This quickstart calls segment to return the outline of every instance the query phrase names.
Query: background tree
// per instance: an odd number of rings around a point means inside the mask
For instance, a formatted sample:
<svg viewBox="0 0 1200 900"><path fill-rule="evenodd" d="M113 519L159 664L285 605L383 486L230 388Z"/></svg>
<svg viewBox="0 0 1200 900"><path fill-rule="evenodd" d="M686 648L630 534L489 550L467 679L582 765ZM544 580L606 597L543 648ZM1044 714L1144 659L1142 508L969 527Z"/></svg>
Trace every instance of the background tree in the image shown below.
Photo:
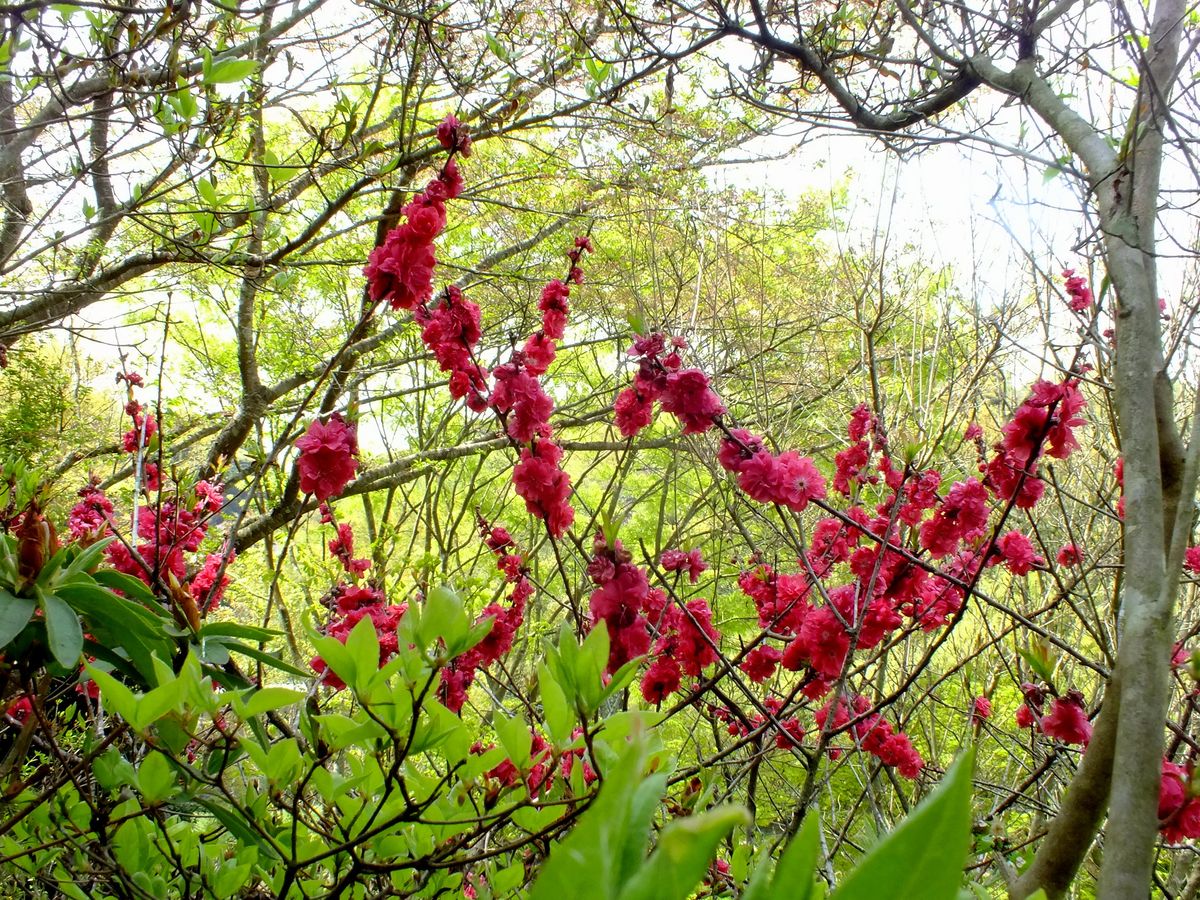
<svg viewBox="0 0 1200 900"><path fill-rule="evenodd" d="M1174 636L1172 607L1191 523L1195 463L1186 463L1162 340L1158 305L1159 222L1175 194L1159 190L1165 157L1179 158L1185 196L1194 191L1196 170L1188 148L1195 82L1182 69L1195 57L1194 8L1173 0L1156 3L1150 15L1119 3L1110 22L1101 21L1086 4L1056 3L972 7L889 5L885 8L805 4L786 9L749 0L744 3L671 3L661 7L618 6L630 33L628 48L661 59L682 60L723 39L743 41L758 53L746 79L730 66L731 92L778 116L821 125L831 120L872 132L894 147L951 137L1052 157L1084 185L1111 291L1117 346L1111 381L1126 475L1126 508L1119 653L1092 744L1032 869L1013 885L1013 896L1025 896L1041 885L1053 896L1064 892L1109 806L1109 828L1122 839L1107 847L1101 897L1138 895L1151 877L1162 727L1166 714L1169 672L1163 664ZM1039 129L1037 144L1010 135L993 97L1018 101ZM1115 98L1111 120L1097 106L1074 106L1068 94L1089 83ZM1113 47L1134 74L1121 82L1095 61ZM1194 459L1200 443L1192 439L1188 458Z"/></svg>

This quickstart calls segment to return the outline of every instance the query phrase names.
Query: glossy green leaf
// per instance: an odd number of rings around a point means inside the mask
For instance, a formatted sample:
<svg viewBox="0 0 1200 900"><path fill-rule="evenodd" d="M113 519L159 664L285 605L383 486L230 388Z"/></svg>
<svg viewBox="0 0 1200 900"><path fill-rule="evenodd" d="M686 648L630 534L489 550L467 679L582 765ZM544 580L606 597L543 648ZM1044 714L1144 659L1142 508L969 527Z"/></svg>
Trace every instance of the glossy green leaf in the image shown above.
<svg viewBox="0 0 1200 900"><path fill-rule="evenodd" d="M30 598L18 597L3 589L0 589L0 648L4 647L22 631L31 619L36 608L36 602Z"/></svg>
<svg viewBox="0 0 1200 900"><path fill-rule="evenodd" d="M953 764L937 789L864 857L833 894L833 900L875 900L880 897L903 897L909 900L956 900L962 876L962 869L971 841L971 817L970 794L974 752L967 749Z"/></svg>
<svg viewBox="0 0 1200 900"><path fill-rule="evenodd" d="M255 690L245 698L235 698L233 703L235 711L244 719L250 718L300 701L305 697L305 692L288 688L273 686Z"/></svg>
<svg viewBox="0 0 1200 900"><path fill-rule="evenodd" d="M236 83L244 80L256 71L259 64L253 60L225 60L214 64L203 74L204 81L208 84Z"/></svg>
<svg viewBox="0 0 1200 900"><path fill-rule="evenodd" d="M47 639L50 650L56 661L65 668L72 669L79 663L83 646L83 632L77 615L66 602L54 594L39 591L46 624Z"/></svg>
<svg viewBox="0 0 1200 900"><path fill-rule="evenodd" d="M165 754L149 751L137 769L137 785L147 804L155 804L165 799L172 794L175 783L175 773Z"/></svg>
<svg viewBox="0 0 1200 900"><path fill-rule="evenodd" d="M564 747L570 742L575 723L575 718L562 689L545 663L538 667L538 681L545 720L551 737L557 746Z"/></svg>
<svg viewBox="0 0 1200 900"><path fill-rule="evenodd" d="M655 804L635 804L635 798L653 795L655 802L665 787L666 775L661 773L643 781L640 777L646 761L645 742L636 739L605 773L604 784L596 800L565 839L551 849L550 855L530 893L530 900L614 900L630 874L622 864L627 843L633 846L635 858L644 854L646 838Z"/></svg>
<svg viewBox="0 0 1200 900"><path fill-rule="evenodd" d="M521 718L509 718L497 712L495 723L497 734L503 747L509 758L520 771L528 768L530 762L532 749L532 735L526 723Z"/></svg>
<svg viewBox="0 0 1200 900"><path fill-rule="evenodd" d="M101 696L108 710L118 715L127 722L132 722L136 715L137 709L137 699L131 690L108 673L101 670L90 664L85 663L84 669L100 689Z"/></svg>
<svg viewBox="0 0 1200 900"><path fill-rule="evenodd" d="M635 875L620 893L620 900L685 900L703 877L716 854L719 845L735 826L749 823L749 814L742 806L726 805L697 815L687 816L673 820L660 833L655 849L647 862L639 867Z"/></svg>

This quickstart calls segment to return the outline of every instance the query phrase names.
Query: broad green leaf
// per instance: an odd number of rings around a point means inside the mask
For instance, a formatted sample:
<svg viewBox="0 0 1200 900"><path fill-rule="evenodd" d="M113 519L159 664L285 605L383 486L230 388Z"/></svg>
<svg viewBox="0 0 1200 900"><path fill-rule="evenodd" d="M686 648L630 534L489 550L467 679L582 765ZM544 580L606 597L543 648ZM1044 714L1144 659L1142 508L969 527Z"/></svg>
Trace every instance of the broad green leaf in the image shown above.
<svg viewBox="0 0 1200 900"><path fill-rule="evenodd" d="M817 869L820 844L819 821L815 812L809 812L798 834L788 843L779 860L771 881L771 892L774 897L787 896L793 900L809 900L813 893L814 875Z"/></svg>
<svg viewBox="0 0 1200 900"><path fill-rule="evenodd" d="M970 845L971 819L970 793L974 751L969 749L960 754L937 789L863 858L832 895L833 900L873 900L880 897L903 897L912 900L956 900L962 876L962 866Z"/></svg>
<svg viewBox="0 0 1200 900"><path fill-rule="evenodd" d="M280 631L253 626L235 622L205 622L197 633L200 638L221 637L231 637L239 639L264 642L280 635Z"/></svg>
<svg viewBox="0 0 1200 900"><path fill-rule="evenodd" d="M98 565L102 557L105 548L115 540L115 536L110 536L93 543L77 554L67 567L66 573L68 577L89 571Z"/></svg>
<svg viewBox="0 0 1200 900"><path fill-rule="evenodd" d="M547 665L543 662L538 669L538 681L546 724L554 743L561 748L570 743L575 724L575 719L562 689L554 678Z"/></svg>
<svg viewBox="0 0 1200 900"><path fill-rule="evenodd" d="M204 178L196 179L196 185L198 192L203 200L211 206L215 206L219 204L219 198L215 188L212 182Z"/></svg>
<svg viewBox="0 0 1200 900"><path fill-rule="evenodd" d="M131 722L135 729L142 732L169 712L176 709L183 699L184 685L179 679L172 679L150 691L137 700L137 710L134 718Z"/></svg>
<svg viewBox="0 0 1200 900"><path fill-rule="evenodd" d="M448 651L452 654L457 652L457 645L467 633L471 625L461 600L456 592L447 586L443 585L431 589L422 606L421 631L424 642L428 644L439 638L443 640Z"/></svg>
<svg viewBox="0 0 1200 900"><path fill-rule="evenodd" d="M173 791L175 784L175 772L165 755L151 750L142 761L138 769L137 778L137 785L147 804L153 805L167 798Z"/></svg>
<svg viewBox="0 0 1200 900"><path fill-rule="evenodd" d="M644 853L646 833L654 807L650 807L644 822L635 822L634 799L640 787L651 781L656 788L665 785L666 775L657 775L645 782L640 779L646 756L644 740L635 740L606 772L603 786L596 800L565 839L553 847L529 895L529 900L611 900L617 896L624 881L621 862L626 842L632 834L639 834L637 854ZM639 808L635 818L642 819L643 811Z"/></svg>
<svg viewBox="0 0 1200 900"><path fill-rule="evenodd" d="M715 856L719 845L735 826L749 823L750 816L741 806L725 805L700 814L674 819L660 833L655 850L645 864L641 866L620 894L620 900L685 900L701 880Z"/></svg>
<svg viewBox="0 0 1200 900"><path fill-rule="evenodd" d="M372 619L365 615L354 627L348 637L344 646L347 654L351 659L358 677L352 683L349 679L345 679L349 685L362 688L362 682L378 671L380 655L378 639Z"/></svg>
<svg viewBox="0 0 1200 900"><path fill-rule="evenodd" d="M248 825L244 816L239 812L229 809L215 799L202 796L195 798L194 802L208 810L219 823L241 844L258 848L262 853L276 859L281 858L274 846L261 836L258 831Z"/></svg>
<svg viewBox="0 0 1200 900"><path fill-rule="evenodd" d="M523 771L529 769L532 749L532 735L526 723L521 718L509 718L500 713L496 713L495 728L502 745L509 758L518 769Z"/></svg>
<svg viewBox="0 0 1200 900"><path fill-rule="evenodd" d="M83 632L77 615L66 602L54 594L38 590L45 616L48 645L52 654L57 662L65 668L73 669L79 662L83 646Z"/></svg>
<svg viewBox="0 0 1200 900"><path fill-rule="evenodd" d="M137 699L130 689L118 681L110 674L99 669L85 662L85 670L99 688L106 707L127 722L132 723L136 716L137 708Z"/></svg>
<svg viewBox="0 0 1200 900"><path fill-rule="evenodd" d="M203 77L206 84L236 83L242 81L255 72L258 67L257 61L251 60L225 60L214 64L205 72Z"/></svg>
<svg viewBox="0 0 1200 900"><path fill-rule="evenodd" d="M241 654L287 674L300 678L310 678L314 675L312 671L306 671L282 660L273 654L260 650L256 647L246 645L236 641L223 640L221 641L231 652ZM335 639L329 638L335 643L342 647Z"/></svg>
<svg viewBox="0 0 1200 900"><path fill-rule="evenodd" d="M281 687L267 687L255 691L246 698L234 698L233 705L235 710L241 718L246 719L277 709L302 700L305 696L305 692L293 689Z"/></svg>
<svg viewBox="0 0 1200 900"><path fill-rule="evenodd" d="M36 602L30 598L18 597L0 588L0 648L4 647L22 631L31 619L36 608Z"/></svg>
<svg viewBox="0 0 1200 900"><path fill-rule="evenodd" d="M124 573L106 569L102 569L93 576L96 581L108 587L119 591L128 597L138 600L151 611L166 617L167 615L155 595L146 584L139 579Z"/></svg>

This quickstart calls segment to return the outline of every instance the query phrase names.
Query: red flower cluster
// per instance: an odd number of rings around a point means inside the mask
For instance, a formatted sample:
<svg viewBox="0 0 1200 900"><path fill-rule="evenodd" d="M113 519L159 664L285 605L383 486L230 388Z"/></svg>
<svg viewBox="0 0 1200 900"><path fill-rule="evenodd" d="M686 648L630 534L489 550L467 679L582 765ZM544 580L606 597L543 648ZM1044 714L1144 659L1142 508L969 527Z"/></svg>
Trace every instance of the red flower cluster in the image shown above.
<svg viewBox="0 0 1200 900"><path fill-rule="evenodd" d="M455 659L441 672L440 698L451 711L458 712L465 702L466 694L478 670L493 664L511 650L517 631L522 624L527 603L535 589L525 573L524 560L507 530L500 526L492 527L481 516L478 521L481 535L489 549L497 557L497 567L512 587L508 607L495 603L490 604L481 612L478 622L490 617L493 623L491 629L481 642Z"/></svg>
<svg viewBox="0 0 1200 900"><path fill-rule="evenodd" d="M354 536L352 526L347 523L342 523L337 526L337 534L329 543L329 551L339 562L352 578L356 578L366 572L371 566L371 561L364 558L357 559L353 558L354 546Z"/></svg>
<svg viewBox="0 0 1200 900"><path fill-rule="evenodd" d="M610 640L610 650L607 670L610 674L629 660L645 654L650 646L651 615L654 625L660 621L668 606L668 600L660 590L650 588L645 570L632 563L632 556L617 539L611 548L603 535L598 533L593 540L593 556L587 568L589 577L597 587L590 596L589 605L593 623L605 622ZM678 688L678 684L668 690L669 681L665 681L662 690L667 694ZM670 675L659 670L658 676Z"/></svg>
<svg viewBox="0 0 1200 900"><path fill-rule="evenodd" d="M520 443L529 443L538 438L549 438L551 434L549 418L554 409L553 400L543 391L540 381L526 369L519 354L514 354L514 359L494 370L495 384L492 392L491 405L506 422L507 432L512 439Z"/></svg>
<svg viewBox="0 0 1200 900"><path fill-rule="evenodd" d="M550 534L557 538L562 536L574 521L575 509L570 505L571 487L570 477L561 467L562 449L550 439L542 439L528 447L522 448L519 462L514 466L512 479L515 491L525 501L527 512L544 521Z"/></svg>
<svg viewBox="0 0 1200 900"><path fill-rule="evenodd" d="M736 466L727 467L738 474L738 486L752 499L763 504L778 504L799 512L804 510L810 501L824 499L827 493L825 479L811 458L800 456L793 451L785 451L776 455L765 449L761 449L746 458L735 460ZM737 444L726 437L724 444ZM727 452L725 457L730 459L731 453ZM761 438L754 443L761 444Z"/></svg>
<svg viewBox="0 0 1200 900"><path fill-rule="evenodd" d="M326 629L327 634L345 644L354 627L364 618L369 618L373 624L379 644L379 666L385 665L398 651L397 629L407 609L407 604L390 604L382 590L372 585L358 586L339 582L321 602L332 610L332 618ZM343 689L346 685L336 674L329 670L326 662L318 654L309 665L322 677L323 683L337 690Z"/></svg>
<svg viewBox="0 0 1200 900"><path fill-rule="evenodd" d="M554 408L553 400L545 393L539 380L555 357L554 341L562 338L569 310L567 302L570 290L567 284L556 279L545 285L539 305L543 315L541 331L528 338L523 349L514 353L510 361L496 369L491 405L505 423L507 433L516 442L530 444L521 450L520 459L512 472L515 492L524 499L528 513L544 521L553 538L561 537L573 522L575 512L570 504L571 479L561 466L562 449L551 440L552 432L549 420ZM570 262L570 281L582 284L583 274L579 264L583 253L593 249L589 238L580 235L567 255Z"/></svg>
<svg viewBox="0 0 1200 900"><path fill-rule="evenodd" d="M1066 695L1052 698L1049 713L1043 713L1046 694L1042 687L1029 683L1022 683L1021 689L1026 701L1016 711L1016 724L1022 728L1035 728L1050 737L1068 744L1077 744L1085 746L1090 742L1092 727L1087 715L1083 695L1077 690L1068 691Z"/></svg>
<svg viewBox="0 0 1200 900"><path fill-rule="evenodd" d="M690 583L697 583L700 574L709 568L703 559L699 548L688 551L676 549L670 549L662 552L660 562L665 571L684 571L688 574Z"/></svg>
<svg viewBox="0 0 1200 900"><path fill-rule="evenodd" d="M895 767L905 778L916 779L924 765L924 761L905 733L896 731L878 712L864 717L849 727L849 732L857 747L875 756L885 765ZM832 700L816 712L815 719L822 732L833 732L844 728L851 722L852 714L843 695L836 700L836 709L830 717L834 704ZM858 718L871 709L871 702L863 695L854 695L853 700L853 717Z"/></svg>
<svg viewBox="0 0 1200 900"><path fill-rule="evenodd" d="M771 566L763 564L741 572L738 579L740 589L754 601L758 614L759 626L778 634L793 635L798 631L809 609L806 601L811 589L810 580L804 575L776 573Z"/></svg>
<svg viewBox="0 0 1200 900"><path fill-rule="evenodd" d="M1036 553L1031 541L1026 535L1014 530L1006 533L995 542L992 558L987 561L989 566L1002 562L1014 574L1020 576L1026 575L1035 568L1043 568L1046 564L1045 559Z"/></svg>
<svg viewBox="0 0 1200 900"><path fill-rule="evenodd" d="M1086 422L1080 415L1086 404L1075 380L1068 379L1059 384L1039 380L1033 387L1029 397L1016 411L1011 421L1004 426L1002 440L995 446L996 454L986 467L986 483L995 496L1003 502L1015 497L1016 506L1030 510L1044 493L1044 484L1037 475L1037 463L1043 451L1055 459L1066 459L1079 446L1073 430Z"/></svg>
<svg viewBox="0 0 1200 900"><path fill-rule="evenodd" d="M707 375L695 368L683 369L678 350L686 345L681 338L674 338L669 343L664 335L658 332L635 338L630 355L640 359L633 384L620 392L615 403L616 425L624 437L633 437L652 422L652 405L657 399L662 410L675 416L684 425L683 434L702 433L712 428L726 409L712 389Z"/></svg>
<svg viewBox="0 0 1200 900"><path fill-rule="evenodd" d="M982 724L983 720L990 718L992 714L992 705L990 699L984 696L980 696L973 699L971 716L972 724L977 726Z"/></svg>
<svg viewBox="0 0 1200 900"><path fill-rule="evenodd" d="M472 141L468 127L459 121L452 113L446 117L438 126L436 130L436 136L439 143L442 147L465 158L469 158L472 153Z"/></svg>
<svg viewBox="0 0 1200 900"><path fill-rule="evenodd" d="M393 309L413 309L431 299L433 275L436 264L433 243L446 226L445 202L460 195L464 183L452 157L438 176L402 210L405 221L387 233L383 243L371 252L364 273L367 279L370 298L375 302L388 301ZM465 129L452 116L443 125L453 122L452 153L455 146L463 156L469 155L470 138L464 138L468 152L464 152L459 133ZM439 127L439 140L443 136Z"/></svg>
<svg viewBox="0 0 1200 900"><path fill-rule="evenodd" d="M852 444L835 455L835 474L833 484L834 490L849 497L853 485L865 481L867 477L864 472L869 462L871 449L866 439L867 435L875 432L876 419L864 402L853 410L848 426L848 434Z"/></svg>
<svg viewBox="0 0 1200 900"><path fill-rule="evenodd" d="M719 659L718 649L721 635L712 625L712 613L705 599L694 599L687 602L682 609L675 605L668 606L663 610L657 624L660 636L653 649L654 661L647 670L642 682L643 697L650 703L661 703L664 698L679 689L683 676L698 677L702 670Z"/></svg>
<svg viewBox="0 0 1200 900"><path fill-rule="evenodd" d="M1158 814L1161 832L1168 843L1177 843L1183 840L1200 838L1200 797L1194 796L1192 786L1192 773L1184 767L1163 759Z"/></svg>
<svg viewBox="0 0 1200 900"><path fill-rule="evenodd" d="M970 478L963 482L956 482L931 517L921 524L919 536L921 546L935 559L944 557L957 551L960 545L973 543L985 534L990 513L986 489L976 478Z"/></svg>
<svg viewBox="0 0 1200 900"><path fill-rule="evenodd" d="M1069 567L1077 566L1082 562L1083 556L1082 551L1075 543L1069 543L1062 546L1058 551L1056 555L1056 561L1060 566Z"/></svg>
<svg viewBox="0 0 1200 900"><path fill-rule="evenodd" d="M1082 694L1075 690L1071 690L1064 696L1054 698L1050 706L1050 712L1041 718L1041 729L1047 736L1069 744L1079 744L1085 746L1089 743L1092 733L1092 726L1088 718Z"/></svg>
<svg viewBox="0 0 1200 900"><path fill-rule="evenodd" d="M1065 269L1062 273L1069 298L1069 306L1072 311L1083 312L1090 308L1093 302L1093 296L1085 278L1076 274L1074 269Z"/></svg>
<svg viewBox="0 0 1200 900"><path fill-rule="evenodd" d="M325 423L315 419L305 434L295 442L300 453L297 464L300 480L300 490L304 493L313 495L321 502L340 495L348 482L352 479L358 466L357 455L358 449L355 425L347 422L339 413L333 413Z"/></svg>
<svg viewBox="0 0 1200 900"><path fill-rule="evenodd" d="M422 303L414 309L414 320L422 326L421 338L432 352L442 371L450 374L449 390L456 399L466 398L467 406L478 413L486 409L487 370L475 362L475 348L481 336L481 316L479 307L465 298L458 286L451 285L444 290L442 301L431 309Z"/></svg>
<svg viewBox="0 0 1200 900"><path fill-rule="evenodd" d="M80 500L71 510L68 516L68 528L72 540L85 546L103 537L108 531L114 510L113 504L99 487L99 478L93 475L87 485L79 491Z"/></svg>

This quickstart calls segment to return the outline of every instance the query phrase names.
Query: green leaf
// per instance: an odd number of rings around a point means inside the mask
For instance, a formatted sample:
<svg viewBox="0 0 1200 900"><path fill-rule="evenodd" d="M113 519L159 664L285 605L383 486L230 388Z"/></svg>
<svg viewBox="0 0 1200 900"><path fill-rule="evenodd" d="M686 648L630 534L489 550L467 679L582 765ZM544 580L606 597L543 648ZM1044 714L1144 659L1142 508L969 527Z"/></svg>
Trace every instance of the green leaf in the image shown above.
<svg viewBox="0 0 1200 900"><path fill-rule="evenodd" d="M137 578L117 571L104 569L99 571L94 575L94 579L99 583L122 593L128 597L136 599L153 612L166 616L165 612L155 595L144 582Z"/></svg>
<svg viewBox="0 0 1200 900"><path fill-rule="evenodd" d="M784 891L793 900L811 900L814 876L817 868L820 838L818 818L814 811L807 815L799 832L789 843L780 858L771 882L773 896L784 896Z"/></svg>
<svg viewBox="0 0 1200 900"><path fill-rule="evenodd" d="M611 900L632 874L643 854L652 816L667 779L666 773L661 773L644 780L639 779L647 759L645 739L635 740L605 773L603 786L596 800L566 839L552 848L548 859L530 893L529 900ZM633 859L633 868L627 868L627 859ZM632 851L631 855L625 852L627 844Z"/></svg>
<svg viewBox="0 0 1200 900"><path fill-rule="evenodd" d="M197 797L194 802L209 811L213 816L240 844L256 847L262 852L274 859L278 859L279 855L274 846L259 835L257 831L249 826L242 815L222 805L214 799L203 797Z"/></svg>
<svg viewBox="0 0 1200 900"><path fill-rule="evenodd" d="M959 756L937 789L898 826L869 852L832 895L833 900L873 900L880 897L902 897L923 900L956 900L962 875L962 866L970 845L971 812L970 795L974 750L968 749Z"/></svg>
<svg viewBox="0 0 1200 900"><path fill-rule="evenodd" d="M83 646L83 632L77 615L66 602L56 595L38 590L45 616L48 645L52 654L57 662L65 668L73 669L79 662Z"/></svg>
<svg viewBox="0 0 1200 900"><path fill-rule="evenodd" d="M355 686L378 671L380 657L379 644L373 621L369 616L364 616L354 627L347 638L344 647L358 677L352 680L342 676L348 685Z"/></svg>
<svg viewBox="0 0 1200 900"><path fill-rule="evenodd" d="M742 806L725 805L700 814L672 820L660 833L656 848L648 861L640 867L620 895L620 900L685 900L702 878L716 854L718 846L736 825L749 824L750 816Z"/></svg>
<svg viewBox="0 0 1200 900"><path fill-rule="evenodd" d="M443 584L430 590L422 606L421 633L423 641L428 644L439 638L443 640L449 653L454 656L458 651L457 646L467 634L471 626L462 601L454 590Z"/></svg>
<svg viewBox="0 0 1200 900"><path fill-rule="evenodd" d="M246 719L283 707L302 700L305 696L305 692L293 689L281 687L267 687L255 691L246 698L234 698L233 705L235 710L241 718Z"/></svg>
<svg viewBox="0 0 1200 900"><path fill-rule="evenodd" d="M507 717L497 712L495 727L503 747L509 758L519 770L524 771L529 768L532 750L532 734L523 719Z"/></svg>
<svg viewBox="0 0 1200 900"><path fill-rule="evenodd" d="M236 641L225 640L220 641L231 651L248 657L292 676L305 679L313 677L313 672L304 670L282 660L273 654L262 651L255 647L249 646ZM329 638L336 644L341 645L335 639Z"/></svg>
<svg viewBox="0 0 1200 900"><path fill-rule="evenodd" d="M164 754L150 751L140 764L137 775L137 785L147 804L153 805L165 799L174 792L175 780L174 770Z"/></svg>
<svg viewBox="0 0 1200 900"><path fill-rule="evenodd" d="M489 34L485 34L486 43L493 54L502 61L506 62L510 62L510 56L507 50L496 38Z"/></svg>
<svg viewBox="0 0 1200 900"><path fill-rule="evenodd" d="M137 710L131 723L137 731L142 732L169 712L176 709L182 700L185 686L179 679L173 679L148 692L137 700Z"/></svg>
<svg viewBox="0 0 1200 900"><path fill-rule="evenodd" d="M568 704L565 694L544 662L538 669L538 681L545 720L551 737L556 745L561 748L570 743L575 723L575 718Z"/></svg>
<svg viewBox="0 0 1200 900"><path fill-rule="evenodd" d="M87 572L98 565L102 557L105 548L115 540L115 536L110 536L93 543L77 554L67 567L66 573L67 577Z"/></svg>
<svg viewBox="0 0 1200 900"><path fill-rule="evenodd" d="M131 690L108 673L97 668L89 663L85 663L85 670L99 688L103 699L108 709L115 713L127 722L132 723L137 714L137 699Z"/></svg>
<svg viewBox="0 0 1200 900"><path fill-rule="evenodd" d="M1047 682L1053 682L1057 663L1050 649L1050 645L1043 639L1031 641L1029 648L1018 648L1018 653L1040 679Z"/></svg>
<svg viewBox="0 0 1200 900"><path fill-rule="evenodd" d="M584 66L596 85L601 85L607 80L612 69L611 64L598 60L589 58L584 61Z"/></svg>
<svg viewBox="0 0 1200 900"><path fill-rule="evenodd" d="M203 79L206 84L236 83L242 81L256 71L258 67L257 61L251 60L238 60L232 59L215 63L204 74Z"/></svg>
<svg viewBox="0 0 1200 900"><path fill-rule="evenodd" d="M197 633L200 638L221 637L231 637L246 640L266 642L272 638L281 635L280 631L232 622L205 622Z"/></svg>
<svg viewBox="0 0 1200 900"><path fill-rule="evenodd" d="M608 661L610 642L606 623L599 621L580 646L578 656L575 662L575 680L581 697L589 714L596 711L599 707L604 688L603 677Z"/></svg>
<svg viewBox="0 0 1200 900"><path fill-rule="evenodd" d="M0 648L4 647L16 637L25 627L31 619L36 608L35 600L16 596L0 587Z"/></svg>
<svg viewBox="0 0 1200 900"><path fill-rule="evenodd" d="M198 192L203 200L211 206L215 206L219 205L219 198L215 188L212 182L204 178L199 178L196 182Z"/></svg>

